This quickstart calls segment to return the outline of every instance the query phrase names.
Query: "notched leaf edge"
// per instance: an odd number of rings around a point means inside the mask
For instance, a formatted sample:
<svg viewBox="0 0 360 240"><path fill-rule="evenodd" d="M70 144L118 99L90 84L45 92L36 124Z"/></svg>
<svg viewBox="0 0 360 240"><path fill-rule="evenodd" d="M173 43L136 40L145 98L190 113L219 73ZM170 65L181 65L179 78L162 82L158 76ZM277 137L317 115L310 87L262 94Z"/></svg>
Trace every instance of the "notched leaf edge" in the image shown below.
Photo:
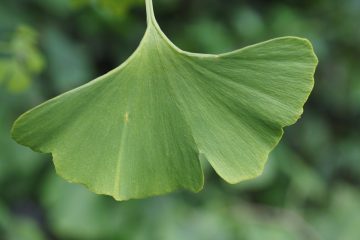
<svg viewBox="0 0 360 240"><path fill-rule="evenodd" d="M156 22L154 15L150 16L151 20L148 19L148 27L138 47L130 57L118 67L84 85L62 94L48 101L51 101L70 93L71 92L79 91L81 89L98 81L104 80L108 76L115 73L123 68L133 59L144 43L147 33L153 28L159 35L169 46L180 54L186 55L191 57L208 58L220 58L230 56L241 52L249 48L255 47L261 44L282 39L292 39L302 41L312 55L313 61L313 69L311 75L311 84L309 88L307 96L301 101L303 106L308 99L314 86L314 76L318 62L318 60L314 52L312 44L306 39L292 36L276 38L255 44L233 51L220 54L203 54L187 52L182 50L172 43L162 31ZM66 173L62 171L57 162L61 160L56 156L56 150L38 148L20 140L19 139L16 134L16 130L17 126L27 115L31 111L42 106L44 104L49 103L47 101L21 115L14 123L11 130L12 138L18 143L40 153L51 153L56 173L70 183L80 184L96 194L112 196L116 201L122 201L132 199L138 199L162 195L183 189L191 191L196 193L202 190L204 185L204 176L202 167L201 165L202 174L201 178L202 180L199 188L188 188L181 186L156 192L142 194L140 195L128 197L117 194L102 191L89 184L83 182L74 178L68 177ZM281 126L281 133L273 144L260 160L260 165L254 172L247 175L242 175L240 178L233 181L225 178L218 173L215 168L213 168L222 179L231 184L235 184L240 182L258 177L263 173L268 158L271 151L279 144L284 132L284 128L293 124L301 118L305 107L302 107L300 113L294 117L293 121L287 125ZM199 153L198 158L200 162L200 154L207 158L206 153Z"/></svg>

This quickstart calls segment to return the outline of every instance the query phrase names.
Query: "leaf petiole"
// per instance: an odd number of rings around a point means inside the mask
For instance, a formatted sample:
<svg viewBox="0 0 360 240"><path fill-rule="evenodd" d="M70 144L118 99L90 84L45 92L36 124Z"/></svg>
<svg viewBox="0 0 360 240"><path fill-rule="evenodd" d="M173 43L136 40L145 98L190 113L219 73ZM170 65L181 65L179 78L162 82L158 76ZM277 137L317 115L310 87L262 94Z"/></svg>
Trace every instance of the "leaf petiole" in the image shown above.
<svg viewBox="0 0 360 240"><path fill-rule="evenodd" d="M148 26L151 22L155 22L155 16L153 7L153 3L152 0L145 0L146 6L147 22Z"/></svg>

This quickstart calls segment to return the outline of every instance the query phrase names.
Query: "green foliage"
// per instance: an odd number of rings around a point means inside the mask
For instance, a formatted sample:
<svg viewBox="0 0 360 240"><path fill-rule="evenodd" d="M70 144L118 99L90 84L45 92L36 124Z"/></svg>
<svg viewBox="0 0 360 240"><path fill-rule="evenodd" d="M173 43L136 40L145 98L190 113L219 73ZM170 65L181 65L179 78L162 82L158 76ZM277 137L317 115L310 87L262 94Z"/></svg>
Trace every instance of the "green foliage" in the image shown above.
<svg viewBox="0 0 360 240"><path fill-rule="evenodd" d="M38 225L31 220L23 217L13 217L8 211L2 202L0 202L0 238L8 240L17 240L21 239L30 240L41 240L45 239L45 238ZM3 228L5 229L3 232Z"/></svg>
<svg viewBox="0 0 360 240"><path fill-rule="evenodd" d="M76 44L59 30L52 28L48 28L43 33L43 43L44 49L47 53L48 68L50 71L49 77L53 80L54 88L61 92L66 91L85 83L90 78L93 76L93 67L89 59L89 56L80 44Z"/></svg>
<svg viewBox="0 0 360 240"><path fill-rule="evenodd" d="M127 13L131 6L138 5L144 1L142 0L120 0L122 1L114 0L90 0L92 1L86 0L70 0L72 7L77 8L81 8L89 5L95 9L96 10L108 16L115 16L122 17L126 16Z"/></svg>
<svg viewBox="0 0 360 240"><path fill-rule="evenodd" d="M35 31L26 26L19 26L17 29L10 41L11 42L0 42L0 84L5 85L8 90L12 92L20 92L26 89L30 85L31 79L42 71L44 67L44 60L42 55L37 48L37 36Z"/></svg>
<svg viewBox="0 0 360 240"><path fill-rule="evenodd" d="M301 119L297 124L287 128L279 145L271 154L261 177L230 186L219 178L205 159L203 169L206 182L204 189L199 195L182 191L164 196L118 203L110 197L93 194L81 185L68 183L56 175L49 155L35 153L12 140L10 133L12 123L22 112L48 99L105 73L127 58L137 46L144 32L145 25L142 5L133 5L123 17L103 14L103 10L95 7L92 0L82 7L71 7L70 0L5 0L0 2L0 38L2 42L10 42L10 38L20 25L31 26L37 33L40 50L46 61L46 67L39 76L34 77L28 90L15 94L7 90L5 84L0 86L0 239L31 240L36 239L77 240L102 239L171 240L175 239L238 240L276 239L327 240L343 239L358 240L360 233L358 225L360 213L359 198L360 190L360 120L360 70L358 62L360 55L360 35L358 29L360 18L360 0L334 1L292 1L270 0L245 1L199 0L154 0L158 21L166 35L182 49L196 52L219 53L278 36L295 35L310 39L320 60L316 73L316 83Z"/></svg>
<svg viewBox="0 0 360 240"><path fill-rule="evenodd" d="M198 191L203 187L203 175L198 155L202 153L220 176L230 183L235 183L258 176L262 171L269 153L281 139L283 127L293 124L301 115L303 106L313 86L313 76L317 62L310 43L306 40L293 37L279 38L221 55L207 55L184 52L171 43L160 29L155 19L151 1L147 1L148 28L140 45L133 55L122 65L109 73L83 86L57 97L22 115L16 122L13 129L13 137L18 142L40 152L52 153L57 172L71 182L82 183L96 193L111 195L118 200L137 198L166 193L181 188Z"/></svg>

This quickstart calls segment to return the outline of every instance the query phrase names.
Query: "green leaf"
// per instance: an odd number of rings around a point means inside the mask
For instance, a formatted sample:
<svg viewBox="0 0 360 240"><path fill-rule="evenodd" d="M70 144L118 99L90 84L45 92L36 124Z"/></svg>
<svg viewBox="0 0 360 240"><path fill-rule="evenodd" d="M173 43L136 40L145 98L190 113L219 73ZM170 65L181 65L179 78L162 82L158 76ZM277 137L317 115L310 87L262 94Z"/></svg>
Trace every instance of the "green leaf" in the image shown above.
<svg viewBox="0 0 360 240"><path fill-rule="evenodd" d="M30 86L32 79L42 71L45 65L44 59L37 47L38 40L36 32L28 26L22 25L17 27L14 35L9 43L0 43L0 88L3 83L10 92L17 93L23 92L25 90Z"/></svg>
<svg viewBox="0 0 360 240"><path fill-rule="evenodd" d="M73 8L80 8L89 5L99 12L108 16L115 16L122 17L126 15L129 11L130 8L135 5L135 6L141 4L142 0L124 0L120 1L116 0L95 0L91 1L87 0L70 0L70 4L71 4Z"/></svg>
<svg viewBox="0 0 360 240"><path fill-rule="evenodd" d="M17 216L12 214L7 207L1 200L0 202L0 235L1 239L12 240L16 240L20 239L27 240L42 240L46 238L41 231L40 226L32 219L25 217Z"/></svg>
<svg viewBox="0 0 360 240"><path fill-rule="evenodd" d="M182 51L172 44L160 29L155 19L151 0L146 0L148 20L148 27L139 47L131 57L119 67L91 82L48 101L22 115L14 124L12 133L15 140L19 143L30 147L37 152L52 153L56 172L69 181L84 184L95 193L110 195L119 200L162 194L183 188L196 192L203 187L203 174L199 160L199 153L203 154L218 174L228 182L235 183L258 176L263 170L268 154L278 143L283 133L282 127L295 123L302 113L302 108L313 87L313 76L317 62L310 43L306 40L294 37L279 38L248 47L229 53L217 55L197 54Z"/></svg>

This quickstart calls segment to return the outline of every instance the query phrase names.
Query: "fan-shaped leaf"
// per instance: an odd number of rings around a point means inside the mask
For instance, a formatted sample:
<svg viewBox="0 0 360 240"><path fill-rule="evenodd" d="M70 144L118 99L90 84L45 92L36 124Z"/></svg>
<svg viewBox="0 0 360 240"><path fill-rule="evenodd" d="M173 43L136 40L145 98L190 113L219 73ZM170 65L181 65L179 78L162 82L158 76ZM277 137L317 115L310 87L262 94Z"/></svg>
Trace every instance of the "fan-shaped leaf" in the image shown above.
<svg viewBox="0 0 360 240"><path fill-rule="evenodd" d="M94 192L110 195L119 200L138 198L165 193L180 188L198 191L203 187L203 175L198 155L202 153L221 177L231 183L255 177L260 174L270 151L275 147L282 135L282 128L294 123L302 113L302 108L313 87L313 76L317 61L310 43L306 40L294 37L279 38L248 47L229 53L218 55L195 54L180 50L169 41L160 29L153 14L151 0L147 0L148 27L144 37L135 53L119 67L96 80L48 101L24 114L15 123L13 129L13 137L18 142L40 152L52 153L55 166L58 173L69 181L84 184Z"/></svg>

